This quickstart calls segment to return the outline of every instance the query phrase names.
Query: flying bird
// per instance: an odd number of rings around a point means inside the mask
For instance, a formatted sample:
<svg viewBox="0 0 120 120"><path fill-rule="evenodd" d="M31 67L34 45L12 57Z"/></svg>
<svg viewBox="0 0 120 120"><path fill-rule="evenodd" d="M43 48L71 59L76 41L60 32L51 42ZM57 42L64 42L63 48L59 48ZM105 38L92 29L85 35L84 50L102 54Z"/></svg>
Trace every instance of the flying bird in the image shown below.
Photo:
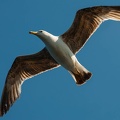
<svg viewBox="0 0 120 120"><path fill-rule="evenodd" d="M35 31L31 31L28 33L36 35L38 37L44 42L46 46L41 51L37 53L32 55L22 56L17 57L14 61L7 75L4 87L0 104L0 116L2 116L8 111L15 101L19 98L21 91L21 86L24 81L34 76L57 67L62 66L70 73L74 80L75 80L76 84L81 85L84 83L91 77L92 73L79 63L76 57L76 53L82 48L87 41L100 25L103 21L108 20L113 20L120 21L120 6L94 6L96 7L91 7L82 9L77 11L75 18L71 26L66 32L59 36L55 36L48 32L43 30Z"/></svg>

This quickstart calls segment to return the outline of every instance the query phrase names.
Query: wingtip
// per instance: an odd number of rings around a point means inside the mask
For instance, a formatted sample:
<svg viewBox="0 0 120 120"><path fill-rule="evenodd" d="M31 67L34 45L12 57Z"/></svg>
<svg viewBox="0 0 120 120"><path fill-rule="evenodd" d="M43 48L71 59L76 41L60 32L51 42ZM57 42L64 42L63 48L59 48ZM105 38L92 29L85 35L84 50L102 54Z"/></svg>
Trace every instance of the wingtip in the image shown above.
<svg viewBox="0 0 120 120"><path fill-rule="evenodd" d="M1 105L0 107L0 117L4 116L3 115L1 109Z"/></svg>
<svg viewBox="0 0 120 120"><path fill-rule="evenodd" d="M0 117L3 117L6 113L7 111L2 110L2 107L0 107Z"/></svg>

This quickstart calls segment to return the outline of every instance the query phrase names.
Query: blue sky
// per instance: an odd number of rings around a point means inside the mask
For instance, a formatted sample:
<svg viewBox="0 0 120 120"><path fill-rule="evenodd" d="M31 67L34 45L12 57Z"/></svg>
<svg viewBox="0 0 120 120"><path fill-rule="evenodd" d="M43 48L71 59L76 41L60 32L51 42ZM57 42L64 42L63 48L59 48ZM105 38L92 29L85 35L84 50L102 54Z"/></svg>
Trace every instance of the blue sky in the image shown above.
<svg viewBox="0 0 120 120"><path fill-rule="evenodd" d="M120 71L120 53L119 55L120 47L119 49L120 43L120 22L112 21L105 21L90 39L81 51L76 55L81 64L83 65L93 73L92 77L87 83L82 86L77 86L71 76L64 68L60 67L51 71L47 72L25 81L22 87L22 93L19 100L16 101L9 111L1 120L19 120L23 119L32 120L38 119L47 120L79 120L77 119L86 120L120 120L120 93L119 95L120 87L120 77L119 79ZM105 2L105 0L91 0L93 1L83 0L85 1L80 0L68 1L46 0L42 1L38 0L30 0L18 1L14 0L6 1L0 0L0 38L1 42L0 47L0 85L0 93L1 95L7 73L10 68L12 63L16 56L30 54L35 53L42 49L44 45L41 40L34 36L27 33L31 30L36 30L43 29L55 35L59 35L65 32L70 26L74 18L75 14L77 10L83 8L98 5L120 5L120 0L110 0Z"/></svg>

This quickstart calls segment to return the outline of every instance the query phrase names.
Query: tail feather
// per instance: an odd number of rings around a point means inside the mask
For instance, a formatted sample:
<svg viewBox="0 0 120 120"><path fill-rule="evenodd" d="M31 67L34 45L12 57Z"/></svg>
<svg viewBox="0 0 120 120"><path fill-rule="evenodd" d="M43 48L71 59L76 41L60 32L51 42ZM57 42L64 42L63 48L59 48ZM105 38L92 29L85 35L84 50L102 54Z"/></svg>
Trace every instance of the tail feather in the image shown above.
<svg viewBox="0 0 120 120"><path fill-rule="evenodd" d="M77 73L70 72L76 83L76 84L81 85L85 83L92 75L92 73L88 72L89 73L82 72L84 73L75 74Z"/></svg>
<svg viewBox="0 0 120 120"><path fill-rule="evenodd" d="M85 83L87 79L88 80L92 75L92 73L87 70L84 66L79 63L77 59L76 58L74 69L71 71L70 72L76 83L76 84L81 85Z"/></svg>

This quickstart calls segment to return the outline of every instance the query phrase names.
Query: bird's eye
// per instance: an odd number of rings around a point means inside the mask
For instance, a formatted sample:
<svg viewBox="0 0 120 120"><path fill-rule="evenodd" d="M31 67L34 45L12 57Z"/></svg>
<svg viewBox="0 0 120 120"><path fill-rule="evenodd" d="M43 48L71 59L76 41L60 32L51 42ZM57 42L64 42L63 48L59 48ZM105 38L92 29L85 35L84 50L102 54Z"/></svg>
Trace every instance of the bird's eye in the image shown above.
<svg viewBox="0 0 120 120"><path fill-rule="evenodd" d="M40 32L42 33L44 31L41 30Z"/></svg>

